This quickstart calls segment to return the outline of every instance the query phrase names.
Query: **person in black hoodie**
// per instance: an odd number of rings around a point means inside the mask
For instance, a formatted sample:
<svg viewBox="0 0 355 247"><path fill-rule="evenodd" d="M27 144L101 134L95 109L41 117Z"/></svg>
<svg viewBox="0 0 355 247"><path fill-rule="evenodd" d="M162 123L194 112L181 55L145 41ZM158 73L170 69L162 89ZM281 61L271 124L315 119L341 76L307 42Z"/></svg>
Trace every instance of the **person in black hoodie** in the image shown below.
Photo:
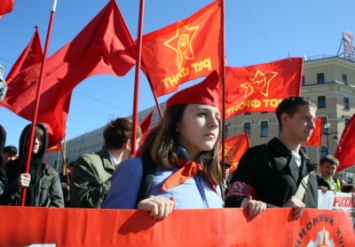
<svg viewBox="0 0 355 247"><path fill-rule="evenodd" d="M5 167L5 162L3 158L2 153L5 144L6 138L6 133L4 128L0 125L0 198L3 193L5 189L7 186L7 179Z"/></svg>
<svg viewBox="0 0 355 247"><path fill-rule="evenodd" d="M62 190L59 175L55 170L43 161L48 142L48 137L46 129L44 125L37 123L35 129L29 173L25 173L25 169L29 142L29 137L31 128L31 124L27 125L22 132L19 144L19 159L7 162L6 169L5 167L8 180L8 185L3 194L0 201L0 205L11 205L13 206L21 204L22 189L27 186L27 191L25 199L25 206L50 207L64 207L64 203Z"/></svg>

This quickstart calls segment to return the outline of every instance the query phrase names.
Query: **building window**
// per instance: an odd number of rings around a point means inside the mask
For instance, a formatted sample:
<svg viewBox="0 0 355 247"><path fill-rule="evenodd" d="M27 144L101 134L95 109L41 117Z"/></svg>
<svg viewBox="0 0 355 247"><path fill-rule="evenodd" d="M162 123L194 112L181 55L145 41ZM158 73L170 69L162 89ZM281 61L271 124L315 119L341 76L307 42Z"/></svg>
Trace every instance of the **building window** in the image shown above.
<svg viewBox="0 0 355 247"><path fill-rule="evenodd" d="M251 112L244 112L244 115L251 115Z"/></svg>
<svg viewBox="0 0 355 247"><path fill-rule="evenodd" d="M267 137L268 135L268 122L266 121L262 121L261 124L261 137Z"/></svg>
<svg viewBox="0 0 355 247"><path fill-rule="evenodd" d="M302 86L305 86L305 76L302 76Z"/></svg>
<svg viewBox="0 0 355 247"><path fill-rule="evenodd" d="M346 74L342 74L342 81L346 86L347 84L347 75Z"/></svg>
<svg viewBox="0 0 355 247"><path fill-rule="evenodd" d="M247 133L250 138L251 134L251 123L250 122L246 122L245 124L244 122L244 132L248 132Z"/></svg>
<svg viewBox="0 0 355 247"><path fill-rule="evenodd" d="M318 96L318 108L325 108L326 106L326 97L324 96Z"/></svg>
<svg viewBox="0 0 355 247"><path fill-rule="evenodd" d="M325 80L324 73L318 73L317 76L317 84L324 84L325 82Z"/></svg>
<svg viewBox="0 0 355 247"><path fill-rule="evenodd" d="M228 138L228 133L229 123L225 125L225 133L224 137L227 138Z"/></svg>
<svg viewBox="0 0 355 247"><path fill-rule="evenodd" d="M349 110L350 108L349 102L349 98L345 97L344 98L344 109Z"/></svg>

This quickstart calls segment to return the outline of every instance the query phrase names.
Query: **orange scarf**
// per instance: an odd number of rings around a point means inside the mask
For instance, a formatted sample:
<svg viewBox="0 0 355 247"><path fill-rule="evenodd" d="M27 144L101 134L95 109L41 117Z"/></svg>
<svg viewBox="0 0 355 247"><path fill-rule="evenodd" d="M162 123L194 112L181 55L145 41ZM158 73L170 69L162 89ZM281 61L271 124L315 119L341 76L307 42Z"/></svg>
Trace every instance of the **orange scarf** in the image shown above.
<svg viewBox="0 0 355 247"><path fill-rule="evenodd" d="M197 174L197 172L201 172L207 178L209 177L205 171L202 165L193 161L185 161L181 159L179 159L177 166L181 167L180 169L169 177L162 186L160 191L165 191L171 188L181 184ZM211 183L214 190L216 190L216 185L215 183L211 182L213 180L209 179Z"/></svg>

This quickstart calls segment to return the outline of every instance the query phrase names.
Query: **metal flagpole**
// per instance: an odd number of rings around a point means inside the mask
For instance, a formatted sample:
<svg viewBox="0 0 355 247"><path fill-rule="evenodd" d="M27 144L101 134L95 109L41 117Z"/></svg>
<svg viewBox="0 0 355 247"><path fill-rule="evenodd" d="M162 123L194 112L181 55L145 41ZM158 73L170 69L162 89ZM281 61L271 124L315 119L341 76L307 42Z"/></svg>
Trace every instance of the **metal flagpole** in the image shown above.
<svg viewBox="0 0 355 247"><path fill-rule="evenodd" d="M56 8L57 0L53 0L53 5L50 17L47 34L44 51L42 64L40 72L39 78L36 95L35 111L34 114L30 133L28 150L27 151L27 157L25 169L24 173L29 173L33 146L34 132L36 126L38 111L40 99L41 86L43 77L43 73L45 66L46 58L47 56L49 43L53 24L55 10ZM21 206L24 206L26 197L27 188L25 186L22 191L21 204Z"/></svg>
<svg viewBox="0 0 355 247"><path fill-rule="evenodd" d="M141 61L142 39L143 20L144 14L144 0L140 0L139 21L138 27L137 50L137 56L135 72L135 86L134 90L133 111L132 120L133 118L132 126L131 149L131 153L134 157L136 150L135 151L136 144L137 129L138 123L138 101L140 82L140 73Z"/></svg>

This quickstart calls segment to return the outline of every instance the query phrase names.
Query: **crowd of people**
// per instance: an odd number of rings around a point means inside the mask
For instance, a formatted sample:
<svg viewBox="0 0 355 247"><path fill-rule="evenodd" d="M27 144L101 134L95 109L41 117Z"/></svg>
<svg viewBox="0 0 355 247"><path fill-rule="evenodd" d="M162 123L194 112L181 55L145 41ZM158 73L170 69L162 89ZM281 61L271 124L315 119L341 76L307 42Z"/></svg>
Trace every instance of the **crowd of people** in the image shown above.
<svg viewBox="0 0 355 247"><path fill-rule="evenodd" d="M44 161L44 156L48 143L47 131L44 125L36 123L33 140L30 140L31 123L25 127L20 137L19 150L14 146L4 146L7 132L0 126L0 205L16 206L22 203L26 206L127 209L137 209L147 211L151 217L157 219L166 217L176 209L221 208L228 207L247 208L249 217L255 217L267 209L276 207L292 208L295 219L302 217L305 208L318 208L318 194L329 191L342 192L355 192L354 186L344 185L341 180L334 177L339 162L333 155L327 155L320 160L319 165L312 164L301 148L301 143L308 141L315 127L317 106L307 98L295 96L284 99L275 110L279 126L279 135L265 144L249 148L240 160L238 167L232 174L228 173L231 166L228 162L222 162L219 157L219 147L222 131L219 101L219 76L215 70L200 83L179 91L167 100L165 113L158 125L151 129L141 144L141 128L137 128L135 139L136 149L131 151L133 126L129 118L119 118L109 122L103 132L104 145L100 151L82 155L69 164L64 164L61 175ZM29 171L25 171L29 153L31 154Z"/></svg>

